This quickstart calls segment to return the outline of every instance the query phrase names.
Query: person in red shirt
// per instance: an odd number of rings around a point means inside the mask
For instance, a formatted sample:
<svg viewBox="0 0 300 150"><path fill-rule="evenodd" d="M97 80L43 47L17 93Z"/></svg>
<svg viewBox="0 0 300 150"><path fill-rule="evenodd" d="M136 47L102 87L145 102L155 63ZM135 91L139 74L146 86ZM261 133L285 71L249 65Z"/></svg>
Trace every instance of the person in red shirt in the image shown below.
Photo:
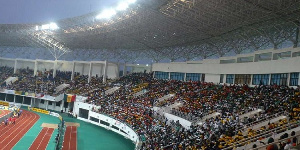
<svg viewBox="0 0 300 150"><path fill-rule="evenodd" d="M15 124L16 118L12 118L12 123Z"/></svg>

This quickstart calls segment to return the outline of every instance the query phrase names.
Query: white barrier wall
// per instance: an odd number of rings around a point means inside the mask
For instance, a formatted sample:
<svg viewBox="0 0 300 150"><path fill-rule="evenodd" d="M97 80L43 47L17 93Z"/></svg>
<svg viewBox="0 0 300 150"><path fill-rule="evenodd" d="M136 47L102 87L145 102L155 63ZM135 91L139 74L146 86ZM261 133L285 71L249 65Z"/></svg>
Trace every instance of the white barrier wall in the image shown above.
<svg viewBox="0 0 300 150"><path fill-rule="evenodd" d="M57 70L64 71L72 71L73 63L74 62L68 62L64 61L66 62L61 63L63 62L58 62L57 65Z"/></svg>
<svg viewBox="0 0 300 150"><path fill-rule="evenodd" d="M103 71L104 65L102 64L92 64L92 73L91 71L92 76L94 76L98 75L98 77L102 76L103 74L104 69Z"/></svg>
<svg viewBox="0 0 300 150"><path fill-rule="evenodd" d="M0 65L3 66L14 67L15 63L15 60L13 59L5 59L7 60L0 59Z"/></svg>
<svg viewBox="0 0 300 150"><path fill-rule="evenodd" d="M208 82L219 83L220 79L220 74L205 74L205 81Z"/></svg>
<svg viewBox="0 0 300 150"><path fill-rule="evenodd" d="M261 74L278 73L299 72L300 72L300 59L299 57L294 57L292 58L279 60L275 60L258 62L238 63L224 64L198 64L176 63L159 63L153 64L153 71L173 72L194 73L216 74Z"/></svg>
<svg viewBox="0 0 300 150"><path fill-rule="evenodd" d="M17 63L17 69L26 69L28 67L30 69L34 69L34 62L26 61L19 60Z"/></svg>
<svg viewBox="0 0 300 150"><path fill-rule="evenodd" d="M54 62L44 62L38 61L37 68L38 66L37 70L39 71L43 71L47 70L48 71L54 68Z"/></svg>
<svg viewBox="0 0 300 150"><path fill-rule="evenodd" d="M117 68L118 66L114 64L108 64L107 73L107 77L113 79L117 77L119 73L119 68L118 70ZM117 69L118 71L116 71Z"/></svg>
<svg viewBox="0 0 300 150"><path fill-rule="evenodd" d="M121 122L109 117L105 115L93 112L90 110L94 107L90 104L89 104L81 102L75 102L74 105L74 110L73 108L74 113L79 114L79 108L87 110L89 110L89 112L88 119L78 117L78 119L94 124L102 127L117 133L131 140L135 143L137 144L139 142L139 138L135 131L125 124ZM100 123L100 120L102 120L109 123L109 126L104 125ZM91 116L92 117L99 119L99 122L96 122L91 120ZM119 128L119 130L117 130L114 128L111 127L114 126L115 126ZM123 131L125 132L122 132Z"/></svg>

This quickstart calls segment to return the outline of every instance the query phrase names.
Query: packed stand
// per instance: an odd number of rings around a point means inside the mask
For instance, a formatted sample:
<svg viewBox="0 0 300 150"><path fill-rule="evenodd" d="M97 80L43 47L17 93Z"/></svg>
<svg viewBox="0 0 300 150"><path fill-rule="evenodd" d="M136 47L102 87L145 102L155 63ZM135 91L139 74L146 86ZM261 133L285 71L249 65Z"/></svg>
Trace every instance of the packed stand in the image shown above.
<svg viewBox="0 0 300 150"><path fill-rule="evenodd" d="M233 142L242 145L237 141L253 137L259 133L263 133L271 129L262 127L260 130L251 130L245 135L241 135L241 127L245 124L252 122L258 119L262 119L272 114L284 112L289 113L291 108L299 106L299 95L293 94L299 92L299 88L293 89L282 86L259 86L252 88L245 85L241 86L233 85L234 86L219 85L215 85L211 83L158 80L152 79L150 74L149 78L142 78L135 74L124 77L120 81L121 88L115 93L106 96L100 95L96 98L91 97L88 101L97 106L92 109L95 111L107 114L131 125L143 139L143 149L158 149L162 148L167 149L217 149L231 146ZM193 118L201 119L205 115L215 112L221 112L219 116L205 120L202 125L193 125L190 130L182 127L176 128L169 125L167 119L157 119L158 114L152 111L154 102L161 107L170 105L177 101L184 104L173 112L182 113L184 117L193 120ZM133 97L133 88L144 82L148 82L147 86L148 92L140 97ZM240 115L259 108L266 111L250 118L239 118ZM173 98L160 102L155 102L156 99L170 93L175 94ZM283 126L287 124L287 120L281 120L281 125L275 124L270 126ZM233 140L223 140L223 138L228 139L235 139Z"/></svg>
<svg viewBox="0 0 300 150"><path fill-rule="evenodd" d="M7 79L11 76L13 75L13 68L11 67L1 66L0 69L0 83L1 87L5 87L7 85L5 81Z"/></svg>

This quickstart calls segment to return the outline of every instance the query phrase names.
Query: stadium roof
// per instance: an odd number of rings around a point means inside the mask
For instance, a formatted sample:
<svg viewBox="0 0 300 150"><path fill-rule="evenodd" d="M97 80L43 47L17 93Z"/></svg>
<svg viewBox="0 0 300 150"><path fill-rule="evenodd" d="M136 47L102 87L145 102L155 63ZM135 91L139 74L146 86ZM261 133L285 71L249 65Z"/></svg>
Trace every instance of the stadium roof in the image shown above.
<svg viewBox="0 0 300 150"><path fill-rule="evenodd" d="M43 24L0 24L0 46L23 47L54 47L65 52L69 52L75 49L92 49L95 53L99 52L112 53L110 57L118 57L126 61L132 61L137 59L150 58L157 61L167 58L173 61L182 58L186 60L190 60L196 57L206 58L213 55L223 56L230 52L237 54L241 53L245 50L257 50L264 46L271 45L276 49L283 43L290 42L297 46L298 42L300 11L300 0L137 0L136 4L131 5L126 11L120 11L116 15L109 19L95 19L99 12L95 12L72 18L65 19L56 21L59 30L48 31L36 30L36 26L40 26Z"/></svg>

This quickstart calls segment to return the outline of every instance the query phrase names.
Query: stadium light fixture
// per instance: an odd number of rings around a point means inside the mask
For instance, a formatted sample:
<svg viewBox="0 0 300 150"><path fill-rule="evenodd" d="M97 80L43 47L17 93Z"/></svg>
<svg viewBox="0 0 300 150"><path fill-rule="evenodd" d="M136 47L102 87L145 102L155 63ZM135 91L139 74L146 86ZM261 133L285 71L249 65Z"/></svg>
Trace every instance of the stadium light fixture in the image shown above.
<svg viewBox="0 0 300 150"><path fill-rule="evenodd" d="M96 19L108 19L115 15L116 13L117 12L113 9L107 9L105 10L97 16L96 15Z"/></svg>
<svg viewBox="0 0 300 150"><path fill-rule="evenodd" d="M120 11L124 11L125 10L129 7L128 3L127 3L123 1L124 2L120 2L116 8L116 10Z"/></svg>
<svg viewBox="0 0 300 150"><path fill-rule="evenodd" d="M55 30L59 28L58 27L56 23L50 23L49 26L50 31L51 30Z"/></svg>
<svg viewBox="0 0 300 150"><path fill-rule="evenodd" d="M45 24L40 26L36 26L36 28L34 28L38 31L39 30L55 30L59 28L56 23L48 23L50 24Z"/></svg>

